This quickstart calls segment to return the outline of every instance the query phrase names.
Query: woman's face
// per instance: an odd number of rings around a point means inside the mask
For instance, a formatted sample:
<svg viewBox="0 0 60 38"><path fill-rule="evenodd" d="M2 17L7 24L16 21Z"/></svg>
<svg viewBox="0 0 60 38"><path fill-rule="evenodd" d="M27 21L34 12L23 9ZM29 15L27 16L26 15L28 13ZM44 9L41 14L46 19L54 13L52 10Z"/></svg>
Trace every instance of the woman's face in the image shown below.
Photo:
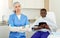
<svg viewBox="0 0 60 38"><path fill-rule="evenodd" d="M21 11L21 5L18 3L17 2L14 6L14 10L17 12Z"/></svg>

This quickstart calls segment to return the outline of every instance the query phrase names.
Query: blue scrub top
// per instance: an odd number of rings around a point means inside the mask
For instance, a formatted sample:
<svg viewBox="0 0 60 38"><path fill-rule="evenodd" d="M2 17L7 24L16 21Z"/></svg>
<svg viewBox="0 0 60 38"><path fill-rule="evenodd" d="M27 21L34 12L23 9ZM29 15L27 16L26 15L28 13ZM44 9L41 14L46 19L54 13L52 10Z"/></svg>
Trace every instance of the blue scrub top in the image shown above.
<svg viewBox="0 0 60 38"><path fill-rule="evenodd" d="M23 14L21 14L20 21L18 18L16 14L15 13L11 15L10 15L9 19L9 23L12 27L15 26L19 27L20 26L24 26L29 24L29 22L27 16L26 16Z"/></svg>
<svg viewBox="0 0 60 38"><path fill-rule="evenodd" d="M29 22L27 16L26 16L23 14L21 14L20 21L18 18L16 14L15 13L11 15L10 14L9 21L8 20L9 24L13 27L16 27L25 26L29 24ZM9 38L13 38L19 36L25 36L25 33L21 33L15 32L10 32ZM24 37L19 37L22 38Z"/></svg>

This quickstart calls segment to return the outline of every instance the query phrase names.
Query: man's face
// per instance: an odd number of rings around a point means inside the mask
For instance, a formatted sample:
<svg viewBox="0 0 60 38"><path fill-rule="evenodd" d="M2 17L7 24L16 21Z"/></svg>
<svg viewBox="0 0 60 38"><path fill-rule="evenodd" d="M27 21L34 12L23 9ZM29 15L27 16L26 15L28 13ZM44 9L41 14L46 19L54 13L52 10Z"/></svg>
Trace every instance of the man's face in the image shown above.
<svg viewBox="0 0 60 38"><path fill-rule="evenodd" d="M46 17L47 13L46 11L41 11L40 15L43 17Z"/></svg>

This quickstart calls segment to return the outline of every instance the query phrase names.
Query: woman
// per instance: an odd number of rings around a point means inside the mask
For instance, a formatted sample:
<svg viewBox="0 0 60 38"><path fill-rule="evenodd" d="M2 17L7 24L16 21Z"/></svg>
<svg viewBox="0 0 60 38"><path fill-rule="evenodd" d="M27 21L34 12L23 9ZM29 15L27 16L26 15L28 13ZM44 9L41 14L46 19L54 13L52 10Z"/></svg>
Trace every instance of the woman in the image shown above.
<svg viewBox="0 0 60 38"><path fill-rule="evenodd" d="M10 30L9 38L26 38L25 33L26 32L21 32L21 30L25 30L25 26L30 24L29 23L27 16L25 16L25 15L21 13L21 6L19 2L15 2L13 6L14 6L14 14L10 15L9 20L9 27L11 27ZM11 29L12 28L14 29Z"/></svg>

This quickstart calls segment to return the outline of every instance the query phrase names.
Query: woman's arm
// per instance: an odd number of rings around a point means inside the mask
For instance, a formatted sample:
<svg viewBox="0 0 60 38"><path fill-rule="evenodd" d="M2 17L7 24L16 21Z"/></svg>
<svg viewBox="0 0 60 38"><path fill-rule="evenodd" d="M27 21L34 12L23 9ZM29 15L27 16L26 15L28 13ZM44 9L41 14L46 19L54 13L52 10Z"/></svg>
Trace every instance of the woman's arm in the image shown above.
<svg viewBox="0 0 60 38"><path fill-rule="evenodd" d="M19 31L19 27L14 27L14 23L13 16L11 14L8 21L9 25L9 30L14 32Z"/></svg>
<svg viewBox="0 0 60 38"><path fill-rule="evenodd" d="M13 32L18 32L19 31L19 27L15 27L9 26L9 30Z"/></svg>
<svg viewBox="0 0 60 38"><path fill-rule="evenodd" d="M13 32L25 32L26 31L24 27L16 27L12 26L14 27L10 26L9 25L9 30Z"/></svg>

